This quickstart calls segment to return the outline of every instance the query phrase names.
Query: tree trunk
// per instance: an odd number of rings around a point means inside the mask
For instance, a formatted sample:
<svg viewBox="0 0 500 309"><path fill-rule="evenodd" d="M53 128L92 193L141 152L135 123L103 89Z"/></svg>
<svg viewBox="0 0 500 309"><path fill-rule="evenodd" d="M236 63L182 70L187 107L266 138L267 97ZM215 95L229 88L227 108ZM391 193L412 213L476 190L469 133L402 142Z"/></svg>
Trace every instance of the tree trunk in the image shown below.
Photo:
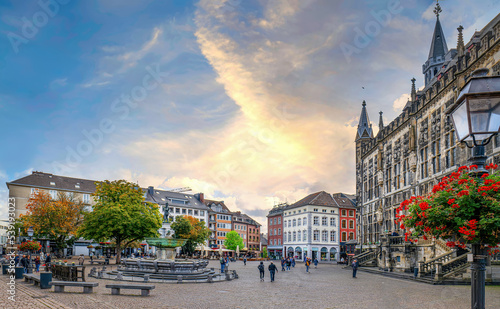
<svg viewBox="0 0 500 309"><path fill-rule="evenodd" d="M116 264L117 266L120 265L121 259L121 240L120 242L116 241L116 251L117 249L116 256Z"/></svg>

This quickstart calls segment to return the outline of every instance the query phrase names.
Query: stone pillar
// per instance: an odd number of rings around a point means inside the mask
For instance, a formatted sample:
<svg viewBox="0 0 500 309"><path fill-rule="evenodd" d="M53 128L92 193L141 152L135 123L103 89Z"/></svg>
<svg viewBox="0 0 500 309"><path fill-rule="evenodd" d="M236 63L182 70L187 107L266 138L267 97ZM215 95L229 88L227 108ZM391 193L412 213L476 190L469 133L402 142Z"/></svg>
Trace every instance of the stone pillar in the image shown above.
<svg viewBox="0 0 500 309"><path fill-rule="evenodd" d="M436 272L434 280L436 281L440 280L439 281L443 279L442 266L442 262L435 262L436 268Z"/></svg>
<svg viewBox="0 0 500 309"><path fill-rule="evenodd" d="M424 266L423 268L423 266L425 262L423 261L419 261L418 264L419 271L418 274L419 279L422 275Z"/></svg>

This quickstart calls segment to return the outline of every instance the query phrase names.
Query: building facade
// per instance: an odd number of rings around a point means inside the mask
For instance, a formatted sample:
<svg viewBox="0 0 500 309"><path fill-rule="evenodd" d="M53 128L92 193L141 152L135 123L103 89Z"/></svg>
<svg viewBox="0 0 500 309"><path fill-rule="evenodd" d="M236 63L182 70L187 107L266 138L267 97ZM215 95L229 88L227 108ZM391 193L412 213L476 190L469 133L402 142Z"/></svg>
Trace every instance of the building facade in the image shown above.
<svg viewBox="0 0 500 309"><path fill-rule="evenodd" d="M220 248L220 246L223 246L226 238L226 234L232 230L232 214L224 203L224 201L218 201L205 199L204 203L209 209L209 228L212 232L210 239L210 245L213 249Z"/></svg>
<svg viewBox="0 0 500 309"><path fill-rule="evenodd" d="M268 220L268 251L269 257L279 259L283 256L283 221L283 212L289 204L284 203L275 206L270 210L267 216Z"/></svg>
<svg viewBox="0 0 500 309"><path fill-rule="evenodd" d="M339 246L339 209L331 194L321 191L310 195L287 207L283 211L283 242L284 240L283 253L288 257L294 257L301 260L305 257L316 258L320 261L334 261L338 260Z"/></svg>
<svg viewBox="0 0 500 309"><path fill-rule="evenodd" d="M402 234L395 222L396 209L401 202L413 195L425 195L444 177L457 170L460 165L467 165L467 160L470 156L470 150L458 144L451 120L447 113L456 100L458 94L474 71L481 68L489 69L488 75L500 75L500 13L481 30L476 32L468 43L464 44L461 25L457 28L458 32L457 48L448 50L444 34L439 18L441 11L438 3L435 10L436 20L434 33L429 35L432 40L428 59L422 66L424 77L424 89L416 91L415 78L411 80L411 96L400 115L387 125L383 124L381 111L378 133L374 136L368 115L367 104L363 101L360 119L356 136L356 190L358 209L358 221L357 240L365 248L377 248L389 233ZM500 140L498 136L485 148L490 162L500 163ZM407 268L419 258L406 256L401 252L392 257L397 261L397 267Z"/></svg>

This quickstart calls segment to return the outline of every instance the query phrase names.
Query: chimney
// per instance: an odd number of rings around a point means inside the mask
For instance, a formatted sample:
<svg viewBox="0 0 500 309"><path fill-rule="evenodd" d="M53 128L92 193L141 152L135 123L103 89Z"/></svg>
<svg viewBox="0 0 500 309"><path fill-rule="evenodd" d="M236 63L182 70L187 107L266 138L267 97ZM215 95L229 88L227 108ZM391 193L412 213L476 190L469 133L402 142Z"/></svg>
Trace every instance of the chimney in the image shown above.
<svg viewBox="0 0 500 309"><path fill-rule="evenodd" d="M204 203L205 199L204 201L204 193L199 193L195 194L195 197L202 203Z"/></svg>
<svg viewBox="0 0 500 309"><path fill-rule="evenodd" d="M148 189L148 193L152 196L154 196L154 187L153 186L149 186Z"/></svg>

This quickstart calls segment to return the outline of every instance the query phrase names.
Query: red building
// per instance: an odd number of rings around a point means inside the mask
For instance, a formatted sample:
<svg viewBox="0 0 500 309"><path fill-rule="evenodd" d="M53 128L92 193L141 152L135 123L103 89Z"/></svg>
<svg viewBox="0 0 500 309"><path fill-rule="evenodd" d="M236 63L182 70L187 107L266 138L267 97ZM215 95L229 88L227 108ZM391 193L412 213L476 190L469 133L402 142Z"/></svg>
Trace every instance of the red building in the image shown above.
<svg viewBox="0 0 500 309"><path fill-rule="evenodd" d="M279 204L272 208L267 216L268 220L268 244L267 248L268 250L268 254L270 258L281 258L283 253L283 211L289 204Z"/></svg>
<svg viewBox="0 0 500 309"><path fill-rule="evenodd" d="M339 225L340 247L340 257L346 258L347 255L353 255L355 250L356 242L356 204L354 198L354 196L350 196L342 193L332 194L333 200L337 203L339 210Z"/></svg>

